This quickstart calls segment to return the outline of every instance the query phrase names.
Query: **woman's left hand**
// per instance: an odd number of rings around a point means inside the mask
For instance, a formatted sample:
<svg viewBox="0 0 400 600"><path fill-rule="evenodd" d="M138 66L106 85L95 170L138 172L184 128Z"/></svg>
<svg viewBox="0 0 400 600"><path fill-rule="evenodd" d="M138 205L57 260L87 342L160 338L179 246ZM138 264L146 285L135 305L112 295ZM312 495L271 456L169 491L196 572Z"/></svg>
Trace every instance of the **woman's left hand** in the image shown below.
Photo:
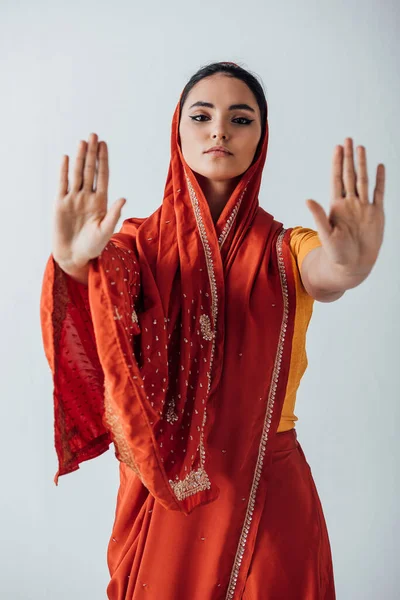
<svg viewBox="0 0 400 600"><path fill-rule="evenodd" d="M348 277L363 278L367 277L376 261L383 240L384 224L384 215L383 204L385 181L385 168L383 164L377 165L376 180L372 204L369 200L367 167L366 162L366 149L362 146L357 146L358 168L358 173L355 172L353 156L353 143L351 138L345 138L344 147L340 145L335 147L332 166L330 214L328 218L322 206L314 200L307 200L306 204L312 213L317 226L318 234L326 254L332 263L332 267L343 273Z"/></svg>

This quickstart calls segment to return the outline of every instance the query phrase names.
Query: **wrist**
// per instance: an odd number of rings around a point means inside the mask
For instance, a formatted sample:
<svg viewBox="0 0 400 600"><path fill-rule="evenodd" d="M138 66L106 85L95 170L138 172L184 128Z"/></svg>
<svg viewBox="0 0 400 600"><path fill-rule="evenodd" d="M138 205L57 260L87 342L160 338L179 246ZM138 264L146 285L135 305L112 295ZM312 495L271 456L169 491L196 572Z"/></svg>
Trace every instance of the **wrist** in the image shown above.
<svg viewBox="0 0 400 600"><path fill-rule="evenodd" d="M319 256L318 275L317 279L319 284L318 291L324 293L339 294L356 287L362 283L368 276L370 271L365 269L361 270L355 266L341 265L335 263L328 257L323 248Z"/></svg>
<svg viewBox="0 0 400 600"><path fill-rule="evenodd" d="M68 264L62 262L58 262L53 255L53 259L62 271L76 282L86 285L88 285L89 263L81 267L77 267L76 265Z"/></svg>

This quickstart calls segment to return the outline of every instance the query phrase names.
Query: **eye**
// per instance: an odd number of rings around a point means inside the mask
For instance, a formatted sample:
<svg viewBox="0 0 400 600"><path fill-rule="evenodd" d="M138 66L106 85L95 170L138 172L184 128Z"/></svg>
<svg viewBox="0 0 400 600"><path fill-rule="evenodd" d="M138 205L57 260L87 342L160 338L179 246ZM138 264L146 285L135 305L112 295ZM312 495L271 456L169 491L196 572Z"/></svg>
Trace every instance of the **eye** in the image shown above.
<svg viewBox="0 0 400 600"><path fill-rule="evenodd" d="M198 122L202 122L204 121L199 121L197 120L201 117L204 117L209 118L204 115L203 115L199 114L201 115L190 116L190 118L194 121Z"/></svg>
<svg viewBox="0 0 400 600"><path fill-rule="evenodd" d="M235 124L242 125L250 125L253 121L253 120L245 118L246 117L238 117L233 120L234 122L238 121L242 121L241 123L237 123ZM205 117L205 119L209 119L210 118L205 115L199 114L200 115L190 116L190 117L193 121L200 122L204 122L203 120L199 120L200 118Z"/></svg>
<svg viewBox="0 0 400 600"><path fill-rule="evenodd" d="M243 117L239 117L235 119L233 120L235 121L239 120L246 121L243 123L237 123L243 125L248 125L252 123L254 121Z"/></svg>

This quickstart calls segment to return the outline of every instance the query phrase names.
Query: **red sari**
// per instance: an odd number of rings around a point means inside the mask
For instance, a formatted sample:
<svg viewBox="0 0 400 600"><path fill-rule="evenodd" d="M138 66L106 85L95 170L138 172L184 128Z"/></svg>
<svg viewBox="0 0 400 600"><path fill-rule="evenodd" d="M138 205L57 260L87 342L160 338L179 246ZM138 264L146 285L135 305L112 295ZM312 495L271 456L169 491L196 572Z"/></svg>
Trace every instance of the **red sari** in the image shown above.
<svg viewBox="0 0 400 600"><path fill-rule="evenodd" d="M268 143L268 124L259 158L244 174L214 226L207 202L194 174L184 160L179 143L179 102L172 122L171 159L162 206L147 219L125 219L120 233L114 234L101 255L90 263L88 287L78 284L63 273L50 255L44 276L41 303L41 318L44 346L54 380L55 442L60 467L55 478L79 468L79 464L106 451L112 441L121 471L114 527L107 552L111 579L106 592L110 600L160 599L165 600L280 599L335 600L330 546L324 517L311 472L297 439L295 430L277 434L288 378L296 303L295 285L289 246L290 231L259 206L258 196Z"/></svg>

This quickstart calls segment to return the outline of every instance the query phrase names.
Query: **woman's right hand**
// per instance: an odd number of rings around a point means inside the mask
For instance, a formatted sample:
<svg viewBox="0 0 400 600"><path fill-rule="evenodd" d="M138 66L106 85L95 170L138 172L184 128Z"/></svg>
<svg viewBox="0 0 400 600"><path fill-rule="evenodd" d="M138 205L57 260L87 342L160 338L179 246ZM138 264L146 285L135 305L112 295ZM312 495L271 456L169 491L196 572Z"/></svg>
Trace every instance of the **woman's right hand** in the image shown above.
<svg viewBox="0 0 400 600"><path fill-rule="evenodd" d="M76 159L72 184L68 191L68 172L69 156L64 154L61 167L59 192L54 209L54 224L52 250L53 258L65 272L80 279L80 274L88 271L89 261L100 255L113 234L116 225L121 215L122 208L126 201L123 197L118 200L107 211L107 201L109 173L107 144L103 141L98 143L98 138L96 134L90 134L88 144L84 141L80 142ZM95 172L97 176L94 184Z"/></svg>

